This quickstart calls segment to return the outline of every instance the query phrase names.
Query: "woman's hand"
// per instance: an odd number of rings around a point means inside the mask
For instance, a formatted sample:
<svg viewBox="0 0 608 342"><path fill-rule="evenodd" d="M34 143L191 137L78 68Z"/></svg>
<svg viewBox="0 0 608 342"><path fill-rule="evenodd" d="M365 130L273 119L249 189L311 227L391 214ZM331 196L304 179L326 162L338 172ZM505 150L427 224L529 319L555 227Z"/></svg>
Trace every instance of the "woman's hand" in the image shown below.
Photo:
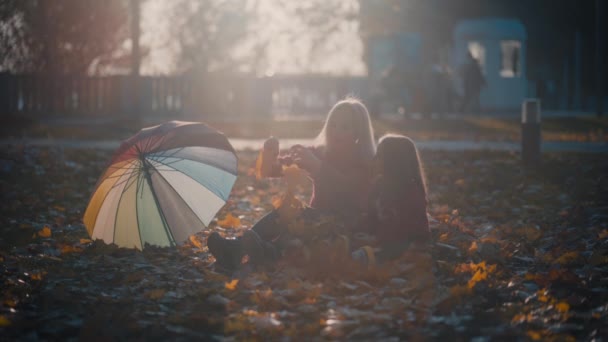
<svg viewBox="0 0 608 342"><path fill-rule="evenodd" d="M311 150L300 145L295 145L290 149L290 153L293 158L293 162L303 169L307 171L311 174L315 174L318 173L321 167L321 162L319 158L317 158Z"/></svg>

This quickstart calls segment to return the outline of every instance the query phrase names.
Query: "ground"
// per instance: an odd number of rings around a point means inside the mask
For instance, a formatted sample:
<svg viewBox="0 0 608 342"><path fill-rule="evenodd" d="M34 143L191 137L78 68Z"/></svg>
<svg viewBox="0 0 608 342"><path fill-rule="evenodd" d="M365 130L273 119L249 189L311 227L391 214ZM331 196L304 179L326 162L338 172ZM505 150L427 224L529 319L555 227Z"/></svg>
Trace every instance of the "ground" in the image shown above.
<svg viewBox="0 0 608 342"><path fill-rule="evenodd" d="M378 137L388 132L405 134L417 141L444 140L520 141L521 126L519 117L458 115L439 119L432 117L383 118L373 120L373 126ZM132 120L103 120L99 118L100 122L77 120L42 121L19 119L15 118L4 123L0 128L0 138L9 139L28 137L33 138L70 139L123 140L135 133L142 127L157 124L168 118L150 119L143 123ZM229 137L257 139L266 138L271 135L281 138L311 138L317 135L324 122L320 119L275 121L271 120L260 120L244 123L240 121L214 121L201 118L210 125L225 133ZM553 141L604 142L608 141L608 117L579 116L577 117L548 117L543 119L542 126L543 141Z"/></svg>
<svg viewBox="0 0 608 342"><path fill-rule="evenodd" d="M429 212L434 241L427 247L409 250L400 259L383 267L347 272L342 269L307 272L283 264L265 272L248 269L229 276L215 271L204 240L213 229L230 236L239 234L272 208L272 201L285 189L282 181L257 181L251 174L255 156L252 152L239 153L239 177L226 207L217 216L219 220L177 249L148 248L143 253L90 241L81 219L92 189L111 155L107 151L43 149L19 146L2 147L0 175L2 198L0 253L0 335L10 340L40 340L105 338L166 340L231 337L264 340L288 335L294 339L447 339L453 340L522 339L585 340L608 336L608 183L608 161L603 154L544 153L542 166L536 170L522 170L518 154L503 152L422 152L429 191ZM299 195L304 199L310 189L303 189Z"/></svg>

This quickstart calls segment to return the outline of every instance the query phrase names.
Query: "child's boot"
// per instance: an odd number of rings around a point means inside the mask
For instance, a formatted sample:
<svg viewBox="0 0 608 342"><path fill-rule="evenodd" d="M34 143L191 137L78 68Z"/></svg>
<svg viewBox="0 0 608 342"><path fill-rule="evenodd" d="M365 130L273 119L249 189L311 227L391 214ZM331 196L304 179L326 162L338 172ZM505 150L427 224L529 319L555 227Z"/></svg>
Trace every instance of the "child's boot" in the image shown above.
<svg viewBox="0 0 608 342"><path fill-rule="evenodd" d="M207 239L207 244L210 252L215 258L218 265L228 270L232 271L238 269L240 266L243 253L242 243L239 238L235 239L226 239L222 237L217 232L213 232Z"/></svg>
<svg viewBox="0 0 608 342"><path fill-rule="evenodd" d="M271 243L263 241L257 233L252 230L247 230L242 237L242 244L243 254L249 255L249 262L255 266L267 266L277 259L278 255L278 251Z"/></svg>

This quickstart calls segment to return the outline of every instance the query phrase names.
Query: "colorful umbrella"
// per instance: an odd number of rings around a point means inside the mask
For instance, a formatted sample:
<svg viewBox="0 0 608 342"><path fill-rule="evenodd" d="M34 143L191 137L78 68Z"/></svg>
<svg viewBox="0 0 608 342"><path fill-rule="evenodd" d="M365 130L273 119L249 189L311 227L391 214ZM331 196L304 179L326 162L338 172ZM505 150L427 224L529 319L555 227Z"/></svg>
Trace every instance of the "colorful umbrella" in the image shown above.
<svg viewBox="0 0 608 342"><path fill-rule="evenodd" d="M159 246L173 246L184 241L190 236L209 224L219 209L225 204L237 176L237 159L234 150L224 135L202 123L172 121L160 125L143 129L135 135L123 142L112 158L109 166L99 179L84 215L84 223L90 236L123 247L142 249L147 244Z"/></svg>

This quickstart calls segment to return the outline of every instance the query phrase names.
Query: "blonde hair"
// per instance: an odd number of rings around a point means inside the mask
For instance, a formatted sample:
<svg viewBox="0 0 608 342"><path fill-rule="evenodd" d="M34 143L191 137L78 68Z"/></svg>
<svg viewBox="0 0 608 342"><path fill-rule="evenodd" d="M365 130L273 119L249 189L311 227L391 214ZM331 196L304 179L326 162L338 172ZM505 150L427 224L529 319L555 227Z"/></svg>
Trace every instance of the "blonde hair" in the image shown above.
<svg viewBox="0 0 608 342"><path fill-rule="evenodd" d="M324 147L326 151L331 147L327 145L328 141L327 137L329 124L337 118L337 113L350 113L355 126L356 143L358 147L358 156L361 161L371 161L374 157L376 150L376 145L374 139L374 134L370 116L366 107L359 99L349 96L344 99L336 103L329 112L323 127L321 131L315 140L315 146Z"/></svg>

